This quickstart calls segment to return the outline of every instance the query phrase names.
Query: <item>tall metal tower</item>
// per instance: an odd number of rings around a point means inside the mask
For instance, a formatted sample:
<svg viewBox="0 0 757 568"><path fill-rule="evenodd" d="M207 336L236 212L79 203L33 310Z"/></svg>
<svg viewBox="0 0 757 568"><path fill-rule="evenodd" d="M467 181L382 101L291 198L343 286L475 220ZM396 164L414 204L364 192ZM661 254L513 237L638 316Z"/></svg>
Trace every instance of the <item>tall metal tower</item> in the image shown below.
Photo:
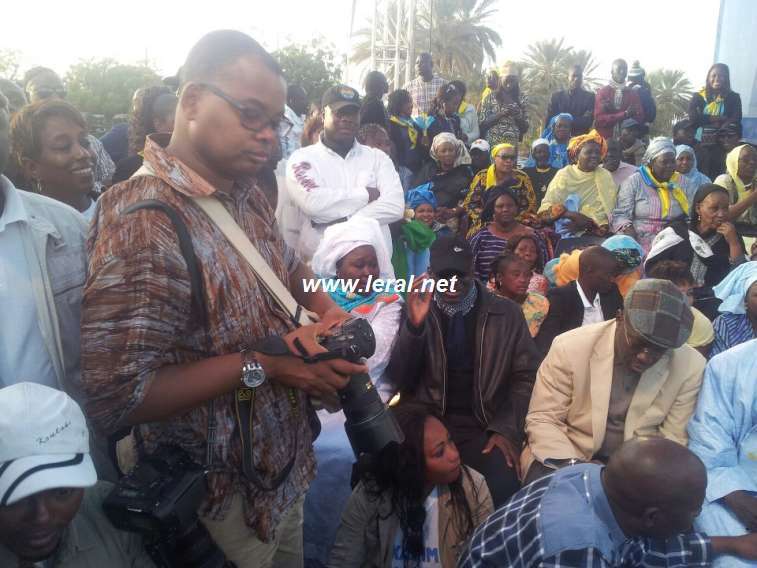
<svg viewBox="0 0 757 568"><path fill-rule="evenodd" d="M382 72L386 75L392 89L400 88L413 77L415 29L416 0L373 0L373 9L370 70L377 70Z"/></svg>

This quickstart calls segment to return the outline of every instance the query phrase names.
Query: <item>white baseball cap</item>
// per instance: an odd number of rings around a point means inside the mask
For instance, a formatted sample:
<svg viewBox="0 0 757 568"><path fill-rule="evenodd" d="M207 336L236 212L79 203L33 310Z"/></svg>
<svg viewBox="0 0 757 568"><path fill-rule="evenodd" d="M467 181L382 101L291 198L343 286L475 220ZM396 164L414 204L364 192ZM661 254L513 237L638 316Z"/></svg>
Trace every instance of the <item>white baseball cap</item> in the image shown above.
<svg viewBox="0 0 757 568"><path fill-rule="evenodd" d="M476 149L486 153L490 152L490 145L487 140L481 139L476 139L470 146L470 150Z"/></svg>
<svg viewBox="0 0 757 568"><path fill-rule="evenodd" d="M93 486L97 481L96 471L90 456L89 433L84 415L76 402L63 392L43 385L27 382L23 382L0 389L0 507L10 505L31 495L54 488L81 488Z"/></svg>

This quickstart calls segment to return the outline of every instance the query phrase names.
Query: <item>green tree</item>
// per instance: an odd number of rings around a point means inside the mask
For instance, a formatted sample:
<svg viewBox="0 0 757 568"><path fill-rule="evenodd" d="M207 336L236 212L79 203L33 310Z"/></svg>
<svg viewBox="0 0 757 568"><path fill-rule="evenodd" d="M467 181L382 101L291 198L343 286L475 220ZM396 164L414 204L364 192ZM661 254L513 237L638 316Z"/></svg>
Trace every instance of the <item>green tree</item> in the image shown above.
<svg viewBox="0 0 757 568"><path fill-rule="evenodd" d="M310 101L319 104L322 96L326 89L341 80L342 69L337 61L333 46L324 44L323 39L315 39L309 45L293 44L278 50L272 54L281 65L285 78L289 84L298 84L306 90Z"/></svg>
<svg viewBox="0 0 757 568"><path fill-rule="evenodd" d="M151 68L144 65L123 65L111 59L83 60L69 68L65 77L68 93L68 100L84 113L103 114L109 119L116 115L130 112L133 94L138 88L160 84L160 76Z"/></svg>
<svg viewBox="0 0 757 568"><path fill-rule="evenodd" d="M523 68L522 89L528 98L529 104L530 126L529 139L538 137L541 133L548 104L552 93L567 88L568 84L568 74L570 67L577 64L583 68L585 88L591 89L596 86L597 81L593 76L598 66L590 50L576 50L570 46L566 46L563 38L535 42L527 46L524 57L521 63Z"/></svg>
<svg viewBox="0 0 757 568"><path fill-rule="evenodd" d="M686 115L691 94L692 86L690 82L683 71L679 70L660 69L650 72L647 76L647 80L651 87L653 96L657 106L657 113L655 122L650 127L650 134L656 136L670 136L672 124Z"/></svg>
<svg viewBox="0 0 757 568"><path fill-rule="evenodd" d="M439 74L448 78L459 78L474 86L482 81L481 74L483 64L486 58L496 60L496 50L502 43L500 35L487 24L497 12L497 0L420 0L416 6L416 24L414 32L414 49L416 54L421 52L430 50L434 57L435 67ZM383 36L383 19L355 32L359 40L353 50L351 60L356 63L363 63L371 59L371 37L374 24L378 38ZM389 8L389 28L395 30L394 21L396 17L396 4L392 3ZM401 42L405 43L407 30L405 25L401 25L399 34ZM393 36L389 43L394 44Z"/></svg>
<svg viewBox="0 0 757 568"><path fill-rule="evenodd" d="M0 49L0 76L7 79L16 80L19 68L19 51L8 49Z"/></svg>

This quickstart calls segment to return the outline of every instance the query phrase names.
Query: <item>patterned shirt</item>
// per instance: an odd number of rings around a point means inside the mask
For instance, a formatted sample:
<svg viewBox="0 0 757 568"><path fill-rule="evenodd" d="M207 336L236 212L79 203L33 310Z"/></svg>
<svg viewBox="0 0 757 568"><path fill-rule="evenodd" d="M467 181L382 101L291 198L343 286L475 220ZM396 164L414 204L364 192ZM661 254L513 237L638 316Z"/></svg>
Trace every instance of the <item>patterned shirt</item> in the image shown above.
<svg viewBox="0 0 757 568"><path fill-rule="evenodd" d="M261 191L249 180L237 182L229 193L219 191L160 146L168 137L154 134L147 139L144 158L156 175L134 177L103 194L88 242L89 274L85 289L82 322L82 365L87 414L98 429L110 433L125 425L125 418L141 404L159 368L236 352L265 335L287 333L291 328L288 318L262 286L250 267L216 226L188 197L214 195L221 201L285 285L300 261L285 244L272 221L274 215ZM216 437L207 499L201 514L223 520L235 492L243 494L246 520L262 540L270 541L284 511L305 493L314 473L311 433L305 410L306 396L298 390L290 402L289 390L270 380L254 391L252 460L264 481L270 481L284 469L293 454L297 458L286 480L275 491L263 492L242 474L242 445L237 429L233 391L215 399ZM158 444L180 445L199 463L204 463L207 434L207 408L206 404L176 417L159 422L139 425L137 435L142 450L152 453ZM191 287L187 268L172 224L162 212L146 209L124 216L125 206L147 199L160 199L174 208L188 227L202 274L210 331L201 328L191 308Z"/></svg>
<svg viewBox="0 0 757 568"><path fill-rule="evenodd" d="M629 568L642 566L659 567L709 566L713 555L709 538L699 533L681 534L663 541L644 538L626 538L615 519L601 483L601 465L585 464L562 469L527 486L517 493L474 532L468 548L461 556L458 568L508 567L513 568Z"/></svg>
<svg viewBox="0 0 757 568"><path fill-rule="evenodd" d="M505 110L511 110L511 114L502 118L487 130L486 138L492 148L501 143L509 143L513 145L517 148L522 136L523 132L521 132L516 119L519 118L527 122L527 99L522 93L517 103L515 102L501 104L497 98L495 92L492 92L483 99L479 113L479 122L483 123L487 119Z"/></svg>
<svg viewBox="0 0 757 568"><path fill-rule="evenodd" d="M447 83L447 80L435 75L428 83L421 77L417 77L405 85L404 89L410 93L413 101L413 115L416 116L423 114L431 114L431 103L437 95L441 87Z"/></svg>

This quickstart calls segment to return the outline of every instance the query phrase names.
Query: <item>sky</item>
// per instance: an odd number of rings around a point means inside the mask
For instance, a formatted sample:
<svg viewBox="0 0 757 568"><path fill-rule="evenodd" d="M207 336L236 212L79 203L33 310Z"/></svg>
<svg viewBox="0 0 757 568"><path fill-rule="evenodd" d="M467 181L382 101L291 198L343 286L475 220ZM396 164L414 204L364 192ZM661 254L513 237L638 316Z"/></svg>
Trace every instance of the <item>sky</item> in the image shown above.
<svg viewBox="0 0 757 568"><path fill-rule="evenodd" d="M22 70L33 65L45 65L61 72L80 59L110 57L125 63L135 63L147 60L163 74L173 74L194 42L206 32L217 28L233 28L249 33L271 51L292 42L308 42L317 37L332 43L341 54L349 53L352 0L303 0L179 2L175 0L132 0L127 3L104 0L69 0L62 2L43 1L34 3L10 2L3 8L3 30L0 47L20 51ZM694 5L688 0L567 0L532 0L522 1L500 0L499 12L488 24L502 35L503 44L498 54L498 63L507 59L519 59L528 43L539 40L564 37L566 45L591 50L600 64L598 76L609 77L610 62L619 56L631 61L638 59L647 72L659 68L683 69L696 88L700 86L713 59L720 0L697 0ZM354 29L359 29L369 24L374 0L357 0ZM359 81L360 69L348 70L347 80L353 84Z"/></svg>

